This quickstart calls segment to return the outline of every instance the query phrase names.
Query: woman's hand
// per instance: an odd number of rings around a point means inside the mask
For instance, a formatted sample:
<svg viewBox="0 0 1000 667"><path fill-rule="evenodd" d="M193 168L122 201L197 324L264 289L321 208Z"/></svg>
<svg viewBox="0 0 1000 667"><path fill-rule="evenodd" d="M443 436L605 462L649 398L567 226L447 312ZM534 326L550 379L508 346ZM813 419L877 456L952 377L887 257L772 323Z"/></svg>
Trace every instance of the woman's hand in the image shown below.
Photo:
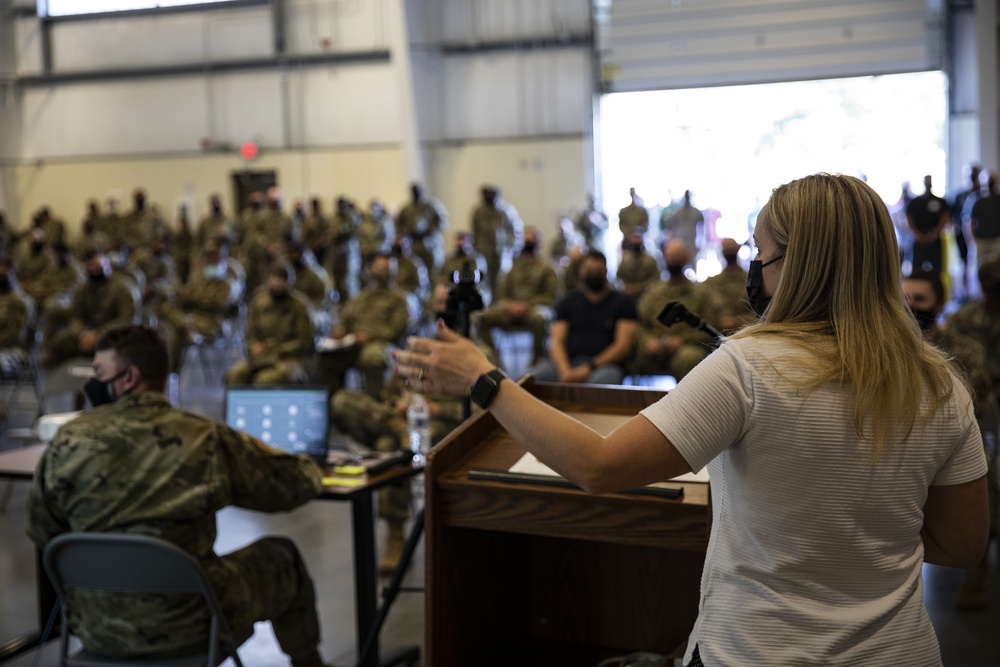
<svg viewBox="0 0 1000 667"><path fill-rule="evenodd" d="M447 327L440 319L436 324L438 339L409 338L407 350L396 350L393 354L395 361L394 373L405 378L407 385L420 392L458 396L467 396L479 376L490 371L495 367L475 344Z"/></svg>

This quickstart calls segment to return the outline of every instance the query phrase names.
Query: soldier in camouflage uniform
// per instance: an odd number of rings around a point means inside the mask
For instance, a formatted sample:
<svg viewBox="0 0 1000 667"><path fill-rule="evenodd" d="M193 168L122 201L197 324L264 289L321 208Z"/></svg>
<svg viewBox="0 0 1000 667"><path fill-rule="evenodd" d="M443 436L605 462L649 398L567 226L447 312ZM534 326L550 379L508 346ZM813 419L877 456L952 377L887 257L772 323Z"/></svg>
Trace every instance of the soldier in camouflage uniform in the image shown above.
<svg viewBox="0 0 1000 667"><path fill-rule="evenodd" d="M40 301L35 301L39 314L55 307L66 307L69 303L75 290L84 282L85 278L84 270L70 249L63 244L55 244L52 249L55 260L49 272L38 281L35 286Z"/></svg>
<svg viewBox="0 0 1000 667"><path fill-rule="evenodd" d="M492 186L484 186L481 191L483 203L473 212L471 225L474 249L486 259L487 273L485 281L495 295L497 287L499 274L509 269L514 255L520 246L523 234L523 224L515 208L502 200L499 188Z"/></svg>
<svg viewBox="0 0 1000 667"><path fill-rule="evenodd" d="M480 281L479 288L485 303L489 303L491 294L485 282L487 271L486 259L474 250L472 234L468 232L455 232L455 250L445 261L441 268L440 272L435 278L435 284L454 284L456 273L461 271L468 265L472 271L480 271Z"/></svg>
<svg viewBox="0 0 1000 667"><path fill-rule="evenodd" d="M980 343L986 352L986 365L993 387L995 396L1000 400L1000 255L995 255L979 266L978 275L982 292L982 298L965 304L948 319L947 328L952 329Z"/></svg>
<svg viewBox="0 0 1000 667"><path fill-rule="evenodd" d="M294 271L294 280L295 290L303 294L316 310L326 308L329 301L332 289L332 285L328 276L323 268L317 264L315 259L305 246L300 242L292 241L287 244L285 258Z"/></svg>
<svg viewBox="0 0 1000 667"><path fill-rule="evenodd" d="M390 253L396 262L395 282L398 289L407 293L415 295L420 301L426 300L430 294L430 283L427 270L421 259L412 254L409 236L397 236Z"/></svg>
<svg viewBox="0 0 1000 667"><path fill-rule="evenodd" d="M76 255L80 258L88 249L96 249L102 251L107 251L110 241L108 235L100 229L102 219L97 200L92 199L87 202L87 209L84 217L81 221L79 234L75 242Z"/></svg>
<svg viewBox="0 0 1000 667"><path fill-rule="evenodd" d="M105 236L107 240L107 245L100 250L106 251L112 247L115 247L124 242L125 234L125 218L119 214L118 209L119 202L115 196L109 196L106 201L106 208L105 212L98 220L96 226L96 230Z"/></svg>
<svg viewBox="0 0 1000 667"><path fill-rule="evenodd" d="M646 252L643 240L643 232L641 228L634 228L625 236L622 246L622 256L616 275L616 280L620 285L622 292L636 300L640 297L647 287L660 281L661 277L660 268L656 260Z"/></svg>
<svg viewBox="0 0 1000 667"><path fill-rule="evenodd" d="M300 240L314 255L320 266L324 265L326 246L329 230L329 219L322 211L322 203L318 197L311 197L310 202L310 212L303 222L301 230Z"/></svg>
<svg viewBox="0 0 1000 667"><path fill-rule="evenodd" d="M141 188L137 188L133 194L134 209L125 216L122 226L122 236L120 240L126 244L130 250L135 250L149 246L153 239L165 232L169 232L169 227L155 206L147 205L146 194Z"/></svg>
<svg viewBox="0 0 1000 667"><path fill-rule="evenodd" d="M580 212L574 221L574 226L577 232L582 236L585 247L596 249L603 253L605 252L605 234L609 226L608 216L596 207L596 201L593 194L587 193L587 207Z"/></svg>
<svg viewBox="0 0 1000 667"><path fill-rule="evenodd" d="M379 451L390 452L409 449L409 434L406 415L412 393L405 388L404 380L399 376L393 376L378 399L365 392L344 389L335 393L331 399L332 418L336 426L355 441ZM409 518L410 498L410 487L408 482L379 489L378 515L387 522L387 545L379 564L379 571L390 574L399 563L404 544L404 523ZM463 400L447 396L427 395L426 399L431 413L430 427L432 443L437 443L455 428L463 419Z"/></svg>
<svg viewBox="0 0 1000 667"><path fill-rule="evenodd" d="M266 288L259 290L249 305L246 338L249 358L236 362L230 369L225 379L227 385L272 385L304 382L307 378L306 363L312 355L315 345L311 318L305 297L292 289L294 281L285 267L279 266L271 270Z"/></svg>
<svg viewBox="0 0 1000 667"><path fill-rule="evenodd" d="M68 308L63 310L53 309L48 315L43 343L43 363L48 366L54 366L75 356L93 356L99 337L111 329L133 323L136 318L137 306L134 294L120 278L112 276L110 263L102 253L91 251L84 256L84 267L89 279L76 290Z"/></svg>
<svg viewBox="0 0 1000 667"><path fill-rule="evenodd" d="M444 233L448 227L448 214L441 203L435 199L428 197L422 184L415 182L411 184L411 201L402 207L396 219L396 236L404 234L409 235L413 242L413 251L423 262L429 273L434 273L440 268L444 260Z"/></svg>
<svg viewBox="0 0 1000 667"><path fill-rule="evenodd" d="M366 257L374 253L385 252L397 237L394 223L390 215L385 212L383 203L378 199L373 199L370 204L369 211L364 213L357 231L357 235L361 257Z"/></svg>
<svg viewBox="0 0 1000 667"><path fill-rule="evenodd" d="M316 497L321 491L321 471L309 457L288 455L209 419L173 408L162 394L168 371L166 347L149 328L128 327L107 332L98 345L87 393L98 406L61 428L50 443L37 470L27 504L27 534L42 549L55 536L72 530L150 535L172 542L196 558L208 576L226 619L237 634L252 629L252 623L270 619L278 642L295 667L319 667L323 664L318 651L320 636L313 584L295 544L284 538L266 538L223 557L213 551L217 530L215 512L229 505L270 512L288 511ZM184 655L201 650L208 638L208 613L201 601L184 594L144 596L98 591L68 591L69 625L90 652L117 658L146 655Z"/></svg>
<svg viewBox="0 0 1000 667"><path fill-rule="evenodd" d="M170 250L170 240L166 232L161 231L148 247L139 249L134 256L134 264L142 273L144 277L142 289L143 305L151 309L157 309L163 304L174 300L178 283L177 268Z"/></svg>
<svg viewBox="0 0 1000 667"><path fill-rule="evenodd" d="M903 290L909 305L922 330L925 340L946 352L967 380L971 391L975 414L981 428L988 424L989 413L997 407L993 391L994 387L986 367L986 352L980 343L953 328L942 329L936 324L946 303L945 290L939 273L916 271L903 280ZM985 556L979 566L968 570L957 603L959 609L966 610L982 609L988 606L990 597L991 577L988 560ZM1000 536L1000 499L995 468L996 458L990 455L988 434L984 430L984 443L987 447L987 460L988 464L987 487L990 510L990 539Z"/></svg>
<svg viewBox="0 0 1000 667"><path fill-rule="evenodd" d="M319 360L319 378L335 392L343 387L345 373L349 368L357 367L364 376L366 392L375 397L380 396L385 383L385 375L390 363L390 353L406 332L409 320L408 304L404 295L392 287L391 262L387 255L376 255L371 258L368 270L372 278L372 283L345 306L330 336L335 340L342 340L349 335L353 336L354 344L322 353Z"/></svg>
<svg viewBox="0 0 1000 667"><path fill-rule="evenodd" d="M619 228L623 237L636 228L641 228L644 239L647 235L649 230L649 215L647 209L642 205L641 201L634 187L630 189L630 204L619 211Z"/></svg>
<svg viewBox="0 0 1000 667"><path fill-rule="evenodd" d="M240 278L229 275L229 266L222 256L219 243L215 241L209 241L204 248L203 258L188 282L177 289L174 301L163 304L159 312L162 334L167 341L173 369L179 369L186 345L197 340L217 338L221 333L227 313L243 292L244 285L238 284Z"/></svg>
<svg viewBox="0 0 1000 667"><path fill-rule="evenodd" d="M45 238L44 231L40 228L33 228L26 237L24 247L16 264L16 268L20 283L22 289L38 303L42 303L48 295L46 285L54 266L54 261Z"/></svg>
<svg viewBox="0 0 1000 667"><path fill-rule="evenodd" d="M198 248L203 248L206 242L213 239L218 240L224 238L231 244L235 242L235 227L231 217L224 213L220 195L212 194L209 199L209 213L199 220L196 240Z"/></svg>
<svg viewBox="0 0 1000 667"><path fill-rule="evenodd" d="M719 309L714 295L702 285L690 281L683 272L690 260L686 244L678 239L668 241L664 253L669 274L668 280L651 285L640 298L637 305L640 321L640 329L637 339L637 349L633 366L634 372L644 375L669 374L679 381L712 351L715 341L709 336L682 322L667 327L656 320L667 302L679 301L691 311L698 314L711 326L719 327L718 315Z"/></svg>
<svg viewBox="0 0 1000 667"><path fill-rule="evenodd" d="M331 220L325 241L321 244L326 250L326 262L324 266L332 279L341 304L346 303L358 290L358 273L362 261L357 236L357 229L360 223L360 218L351 201L344 196L337 199L337 210Z"/></svg>
<svg viewBox="0 0 1000 667"><path fill-rule="evenodd" d="M553 308L558 290L558 277L554 269L544 260L537 256L540 238L540 234L537 229L527 228L524 233L524 242L520 254L510 270L501 280L490 307L473 318L480 338L486 346L495 352L496 348L491 329L497 327L507 330L529 330L533 337L533 354L535 362L545 356L545 342L548 331L548 325L554 314Z"/></svg>
<svg viewBox="0 0 1000 667"><path fill-rule="evenodd" d="M28 333L31 307L26 299L15 289L16 281L13 268L8 259L0 258L0 377L12 377L17 375L28 356Z"/></svg>
<svg viewBox="0 0 1000 667"><path fill-rule="evenodd" d="M720 273L707 279L704 283L705 288L714 293L720 308L719 317L722 332L728 334L758 319L748 305L746 286L748 273L739 265L738 258L740 244L730 237L722 240L722 254L727 264Z"/></svg>
<svg viewBox="0 0 1000 667"><path fill-rule="evenodd" d="M187 282L190 274L192 257L195 246L195 239L191 227L186 205L182 204L179 209L176 228L172 233L169 239L169 244L171 255L175 269L175 276L178 283Z"/></svg>

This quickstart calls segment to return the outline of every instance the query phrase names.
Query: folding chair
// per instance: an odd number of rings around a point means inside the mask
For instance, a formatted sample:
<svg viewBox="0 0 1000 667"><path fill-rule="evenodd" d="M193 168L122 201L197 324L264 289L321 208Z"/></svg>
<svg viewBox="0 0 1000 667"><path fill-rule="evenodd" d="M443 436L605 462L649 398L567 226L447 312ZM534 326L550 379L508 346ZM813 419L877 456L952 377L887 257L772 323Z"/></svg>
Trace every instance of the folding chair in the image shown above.
<svg viewBox="0 0 1000 667"><path fill-rule="evenodd" d="M186 552L169 542L156 538L139 535L100 533L68 533L56 537L46 546L43 557L44 565L61 603L60 657L59 664L64 667L107 667L112 665L158 667L214 667L230 656L237 667L243 667L236 648L252 634L252 626L241 639L233 634L221 612L211 586L198 562ZM210 613L208 638L204 652L195 655L175 657L109 658L93 654L84 649L70 656L68 650L70 632L65 595L67 589L78 589L130 593L192 593L202 595Z"/></svg>

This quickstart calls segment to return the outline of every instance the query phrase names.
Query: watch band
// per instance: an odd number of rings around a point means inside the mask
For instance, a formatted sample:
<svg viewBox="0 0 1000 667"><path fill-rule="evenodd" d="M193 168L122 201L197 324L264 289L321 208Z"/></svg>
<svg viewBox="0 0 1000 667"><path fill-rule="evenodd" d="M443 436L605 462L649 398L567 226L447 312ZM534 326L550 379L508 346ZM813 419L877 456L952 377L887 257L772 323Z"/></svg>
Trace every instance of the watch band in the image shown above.
<svg viewBox="0 0 1000 667"><path fill-rule="evenodd" d="M486 409L494 399L498 392L500 383L508 377L498 368L495 369L480 376L474 384L471 391L470 396L471 400L482 409Z"/></svg>

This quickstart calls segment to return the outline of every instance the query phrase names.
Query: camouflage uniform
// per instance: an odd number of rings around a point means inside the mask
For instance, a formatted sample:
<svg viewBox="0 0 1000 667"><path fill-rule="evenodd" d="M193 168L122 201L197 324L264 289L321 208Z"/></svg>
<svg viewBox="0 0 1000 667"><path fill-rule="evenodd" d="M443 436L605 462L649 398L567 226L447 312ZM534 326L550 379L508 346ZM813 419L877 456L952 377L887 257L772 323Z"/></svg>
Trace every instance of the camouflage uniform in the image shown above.
<svg viewBox="0 0 1000 667"><path fill-rule="evenodd" d="M616 279L621 283L623 291L634 299L638 298L650 285L659 281L661 273L656 260L645 252L624 251L622 255L622 259L616 274Z"/></svg>
<svg viewBox="0 0 1000 667"><path fill-rule="evenodd" d="M312 213L307 216L302 225L300 242L305 246L312 251L315 256L317 261L322 265L324 262L327 247L329 231L329 218L322 213L318 214Z"/></svg>
<svg viewBox="0 0 1000 667"><path fill-rule="evenodd" d="M361 258L367 257L372 253L386 251L391 241L395 235L393 231L393 222L389 214L383 214L379 220L369 212L365 212L357 229L357 236Z"/></svg>
<svg viewBox="0 0 1000 667"><path fill-rule="evenodd" d="M495 295L497 290L499 274L510 261L523 236L523 224L513 206L501 202L496 206L482 205L477 208L473 215L471 227L474 249L485 258L487 266L486 281Z"/></svg>
<svg viewBox="0 0 1000 667"><path fill-rule="evenodd" d="M199 221L195 247L200 248L204 248L206 243L210 240L216 240L223 239L228 243L233 244L236 240L234 225L230 217L220 212L217 214L209 214L205 216Z"/></svg>
<svg viewBox="0 0 1000 667"><path fill-rule="evenodd" d="M49 273L36 284L41 301L35 300L41 310L46 310L52 307L58 307L59 304L66 305L74 291L81 286L85 279L85 274L79 263L74 260L64 262L57 259L54 263Z"/></svg>
<svg viewBox="0 0 1000 667"><path fill-rule="evenodd" d="M174 301L162 304L159 311L161 323L160 333L166 342L170 356L172 368L179 369L184 347L197 336L208 339L214 339L221 335L224 321L235 300L234 295L242 292L242 287L237 288L232 278L225 275L207 275L204 267L194 272L189 282L177 289Z"/></svg>
<svg viewBox="0 0 1000 667"><path fill-rule="evenodd" d="M319 308L325 305L332 290L332 286L326 273L321 267L302 262L291 266L295 272L295 289L307 297L314 308Z"/></svg>
<svg viewBox="0 0 1000 667"><path fill-rule="evenodd" d="M493 303L490 307L473 318L480 338L492 350L496 350L491 329L496 326L506 330L529 330L533 337L533 354L536 359L544 357L548 324L554 314L553 308L558 288L558 277L552 266L540 258L529 255L522 255L515 260L510 272L503 277L495 294ZM524 319L515 321L507 311L507 306L516 301L528 302L531 307Z"/></svg>
<svg viewBox="0 0 1000 667"><path fill-rule="evenodd" d="M7 377L17 374L23 364L27 359L27 354L29 319L30 312L28 304L23 297L11 288L5 292L0 292L0 375Z"/></svg>
<svg viewBox="0 0 1000 667"><path fill-rule="evenodd" d="M644 237L648 234L649 226L649 214L646 208L635 203L631 203L619 211L619 227L623 236L625 236L636 228L642 228Z"/></svg>
<svg viewBox="0 0 1000 667"><path fill-rule="evenodd" d="M396 262L396 284L397 288L409 294L415 294L422 302L428 295L430 287L427 271L420 258L412 258L394 255Z"/></svg>
<svg viewBox="0 0 1000 667"><path fill-rule="evenodd" d="M359 443L379 451L390 452L409 449L409 434L406 415L395 408L398 401L410 397L402 379L395 375L393 380L387 385L378 399L367 393L353 390L339 390L331 398L331 416L334 423L341 431ZM448 396L426 395L426 401L441 404L441 414L430 420L431 442L436 444L455 428L463 419L463 400ZM410 497L410 486L408 482L379 489L378 516L390 521L404 521L409 517Z"/></svg>
<svg viewBox="0 0 1000 667"><path fill-rule="evenodd" d="M230 369L226 377L226 384L231 385L255 384L260 385L284 384L304 381L306 377L305 364L314 349L314 338L309 309L305 297L293 291L281 299L275 299L268 289L264 288L254 297L249 306L246 337L248 349L252 349L256 343L263 343L267 348L262 355L238 361Z"/></svg>
<svg viewBox="0 0 1000 667"><path fill-rule="evenodd" d="M173 257L167 252L155 254L144 249L137 253L134 262L135 266L142 272L145 278L143 289L143 303L155 307L173 300L176 292L177 278L177 269Z"/></svg>
<svg viewBox="0 0 1000 667"><path fill-rule="evenodd" d="M402 208L396 218L396 236L408 235L413 241L413 251L423 262L429 272L434 272L444 262L444 233L448 227L448 214L438 200L426 199L422 201L411 202Z"/></svg>
<svg viewBox="0 0 1000 667"><path fill-rule="evenodd" d="M747 272L736 265L734 268L726 268L720 273L705 280L704 287L715 295L719 308L719 315L720 325L723 329L734 330L755 322L758 318L749 307L746 288Z"/></svg>
<svg viewBox="0 0 1000 667"><path fill-rule="evenodd" d="M54 309L49 313L44 340L48 364L55 365L81 353L78 347L78 337L85 331L94 331L99 336L112 328L133 324L136 318L137 306L133 292L120 278L113 276L101 281L88 280L77 289L67 309Z"/></svg>
<svg viewBox="0 0 1000 667"><path fill-rule="evenodd" d="M360 251L356 233L360 220L353 210L348 213L338 212L332 217L328 234L327 248L324 268L332 278L335 288L338 292L342 304L352 297L358 290L357 277L361 263Z"/></svg>
<svg viewBox="0 0 1000 667"><path fill-rule="evenodd" d="M312 654L320 641L314 589L297 549L288 539L267 538L222 558L212 551L217 532L215 513L227 505L268 512L288 511L317 496L321 490L321 471L308 457L295 457L273 450L257 440L205 418L172 408L163 395L151 392L124 396L114 403L86 412L59 430L39 463L27 503L27 534L41 548L59 534L72 530L150 535L170 541L193 555L205 570L229 622L237 634L257 621L270 619L281 648L294 659ZM152 652L179 655L199 650L207 639L207 608L191 594L143 596L109 592L69 591L70 627L88 650L115 658Z"/></svg>
<svg viewBox="0 0 1000 667"><path fill-rule="evenodd" d="M170 251L175 268L176 281L182 283L187 282L190 272L195 245L194 244L195 240L190 228L185 225L179 228L172 236L170 242Z"/></svg>
<svg viewBox="0 0 1000 667"><path fill-rule="evenodd" d="M169 236L169 229L167 223L151 205L140 209L135 209L124 217L122 225L122 233L120 239L132 250L149 247L153 239L164 235Z"/></svg>
<svg viewBox="0 0 1000 667"><path fill-rule="evenodd" d="M986 352L985 366L988 371L994 390L1000 389L1000 313L992 314L988 311L984 300L976 300L965 304L949 318L947 324L948 328L979 343Z"/></svg>
<svg viewBox="0 0 1000 667"><path fill-rule="evenodd" d="M15 264L15 270L22 289L38 303L42 303L49 295L46 284L49 279L54 268L55 262L50 252L44 248L25 252Z"/></svg>
<svg viewBox="0 0 1000 667"><path fill-rule="evenodd" d="M364 376L366 392L373 396L380 396L385 382L385 374L389 366L389 355L394 345L398 344L406 331L409 320L408 304L404 295L396 290L384 287L371 286L360 293L344 307L338 325L348 333L365 332L371 339L363 345L357 345L320 354L318 365L320 379L335 392L343 387L345 371L353 367L359 368Z"/></svg>
<svg viewBox="0 0 1000 667"><path fill-rule="evenodd" d="M585 247L592 248L604 252L605 233L609 225L608 216L601 211L591 206L581 212L574 221L574 226L576 230L582 237Z"/></svg>
<svg viewBox="0 0 1000 667"><path fill-rule="evenodd" d="M680 301L691 311L698 314L711 326L718 327L718 306L713 294L702 285L683 279L676 279L672 281L655 283L644 292L637 304L640 321L634 365L634 372L646 375L665 373L673 376L679 381L712 351L715 341L709 336L682 322L667 328L657 321L657 317L668 302ZM645 350L646 342L662 338L674 335L683 339L683 343L668 359L660 355L650 356Z"/></svg>
<svg viewBox="0 0 1000 667"><path fill-rule="evenodd" d="M126 222L125 218L116 213L108 212L96 221L96 232L104 235L107 244L105 249L118 246L125 241L125 226Z"/></svg>

